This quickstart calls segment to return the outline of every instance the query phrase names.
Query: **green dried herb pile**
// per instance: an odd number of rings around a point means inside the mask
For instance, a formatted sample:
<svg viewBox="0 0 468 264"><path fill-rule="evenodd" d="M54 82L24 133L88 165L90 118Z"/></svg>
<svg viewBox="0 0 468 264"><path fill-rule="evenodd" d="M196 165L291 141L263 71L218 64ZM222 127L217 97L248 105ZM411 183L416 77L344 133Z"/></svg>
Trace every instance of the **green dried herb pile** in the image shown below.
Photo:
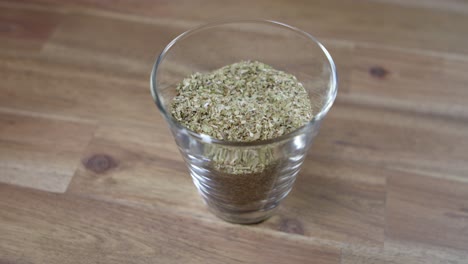
<svg viewBox="0 0 468 264"><path fill-rule="evenodd" d="M173 99L171 111L173 117L186 127L198 133L206 134L220 140L244 142L276 138L295 130L312 119L312 111L310 101L307 93L303 86L293 75L280 71L260 62L243 61L226 66L207 74L196 73L185 79L177 86L178 95Z"/></svg>

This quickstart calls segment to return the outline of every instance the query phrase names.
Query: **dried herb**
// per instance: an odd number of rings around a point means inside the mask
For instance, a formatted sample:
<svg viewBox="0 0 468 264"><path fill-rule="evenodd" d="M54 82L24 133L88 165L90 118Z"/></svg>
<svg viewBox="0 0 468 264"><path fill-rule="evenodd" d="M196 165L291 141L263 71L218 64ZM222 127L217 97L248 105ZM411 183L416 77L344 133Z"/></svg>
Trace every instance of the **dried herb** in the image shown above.
<svg viewBox="0 0 468 264"><path fill-rule="evenodd" d="M222 193L222 195L218 195L216 201L208 201L212 207L220 211L229 212L234 206L238 209L253 210L262 205L263 201L267 199L277 181L278 175L275 170L277 166L270 165L262 172L253 173L233 174L218 171L212 175L211 180L216 183L216 193ZM225 208L224 204L230 204L229 208Z"/></svg>
<svg viewBox="0 0 468 264"><path fill-rule="evenodd" d="M171 111L173 117L186 127L196 132L205 134L221 140L245 142L270 139L278 137L293 131L312 119L312 109L308 95L303 86L293 75L274 69L270 66L259 62L243 61L226 66L207 74L196 73L185 79L177 86L178 95L173 99Z"/></svg>
<svg viewBox="0 0 468 264"><path fill-rule="evenodd" d="M183 125L195 132L205 134L221 140L244 142L271 139L290 133L309 122L313 116L311 104L308 94L301 83L293 75L280 71L260 62L242 61L221 68L209 73L196 73L183 80L177 87L178 95L172 100L171 111L172 116ZM202 177L209 179L203 188L207 188L206 201L215 209L225 214L231 212L235 214L242 211L257 210L266 205L265 201L279 189L280 177L286 176L280 169L287 163L278 142L265 145L246 147L241 147L218 144L204 144L203 154L209 161L207 165L207 174Z"/></svg>
<svg viewBox="0 0 468 264"><path fill-rule="evenodd" d="M253 173L262 172L275 158L273 145L257 147L245 148L215 145L207 145L205 148L205 155L209 157L213 164L212 167L217 170L222 172L234 174Z"/></svg>

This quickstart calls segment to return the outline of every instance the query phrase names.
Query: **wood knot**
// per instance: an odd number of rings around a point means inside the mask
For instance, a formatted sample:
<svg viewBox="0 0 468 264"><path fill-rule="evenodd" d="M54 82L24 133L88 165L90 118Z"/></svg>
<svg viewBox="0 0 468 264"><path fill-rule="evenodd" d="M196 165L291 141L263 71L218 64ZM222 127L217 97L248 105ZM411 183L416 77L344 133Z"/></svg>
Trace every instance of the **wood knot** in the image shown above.
<svg viewBox="0 0 468 264"><path fill-rule="evenodd" d="M86 169L90 170L96 173L103 173L113 168L117 167L118 164L116 160L110 156L106 154L94 154L88 158L83 161L83 165L84 165Z"/></svg>
<svg viewBox="0 0 468 264"><path fill-rule="evenodd" d="M380 66L374 66L369 69L369 73L372 77L376 78L381 79L385 78L388 74L389 72L384 68Z"/></svg>
<svg viewBox="0 0 468 264"><path fill-rule="evenodd" d="M279 230L283 232L294 234L304 235L304 230L303 226L301 222L295 219L289 219L285 218L287 219L282 219L279 224Z"/></svg>

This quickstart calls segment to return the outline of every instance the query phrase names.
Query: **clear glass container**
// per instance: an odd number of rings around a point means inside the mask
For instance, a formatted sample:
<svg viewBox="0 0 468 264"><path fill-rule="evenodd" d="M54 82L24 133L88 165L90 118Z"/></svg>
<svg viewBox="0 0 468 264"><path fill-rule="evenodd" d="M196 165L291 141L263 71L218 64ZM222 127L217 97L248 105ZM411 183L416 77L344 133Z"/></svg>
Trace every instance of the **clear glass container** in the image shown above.
<svg viewBox="0 0 468 264"><path fill-rule="evenodd" d="M334 62L325 47L312 36L296 28L274 21L243 20L217 22L195 28L180 35L167 45L157 59L151 75L151 92L158 107L168 124L183 157L188 167L194 183L205 202L213 213L226 221L245 224L259 222L271 216L274 210L290 191L313 139L317 134L322 120L332 105L337 93L337 77ZM274 139L250 142L232 142L220 140L187 129L173 118L170 113L171 102L176 93L176 85L188 76L196 72L208 72L244 60L258 61L270 65L276 69L295 75L307 90L311 101L314 117L309 123L290 133ZM245 170L239 169L248 162L249 166Z"/></svg>

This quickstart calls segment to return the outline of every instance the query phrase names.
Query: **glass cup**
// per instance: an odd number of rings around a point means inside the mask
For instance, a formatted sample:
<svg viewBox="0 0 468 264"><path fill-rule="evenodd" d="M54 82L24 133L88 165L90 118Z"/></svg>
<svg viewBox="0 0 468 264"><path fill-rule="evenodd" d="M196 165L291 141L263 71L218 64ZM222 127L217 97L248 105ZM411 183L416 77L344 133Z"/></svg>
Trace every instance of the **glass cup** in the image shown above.
<svg viewBox="0 0 468 264"><path fill-rule="evenodd" d="M243 20L217 22L195 28L180 35L170 42L158 57L151 74L151 91L156 104L167 122L189 170L195 185L210 210L217 216L229 222L246 224L260 222L271 216L274 210L290 191L313 139L317 134L322 120L332 105L337 93L337 78L335 65L329 53L317 39L305 32L285 24L273 21ZM170 113L172 99L177 94L176 87L183 79L196 72L209 72L227 65L246 60L263 62L279 70L295 75L305 88L312 103L313 119L305 125L290 133L273 139L250 142L233 142L216 139L204 134L197 133L185 127L173 118Z"/></svg>

